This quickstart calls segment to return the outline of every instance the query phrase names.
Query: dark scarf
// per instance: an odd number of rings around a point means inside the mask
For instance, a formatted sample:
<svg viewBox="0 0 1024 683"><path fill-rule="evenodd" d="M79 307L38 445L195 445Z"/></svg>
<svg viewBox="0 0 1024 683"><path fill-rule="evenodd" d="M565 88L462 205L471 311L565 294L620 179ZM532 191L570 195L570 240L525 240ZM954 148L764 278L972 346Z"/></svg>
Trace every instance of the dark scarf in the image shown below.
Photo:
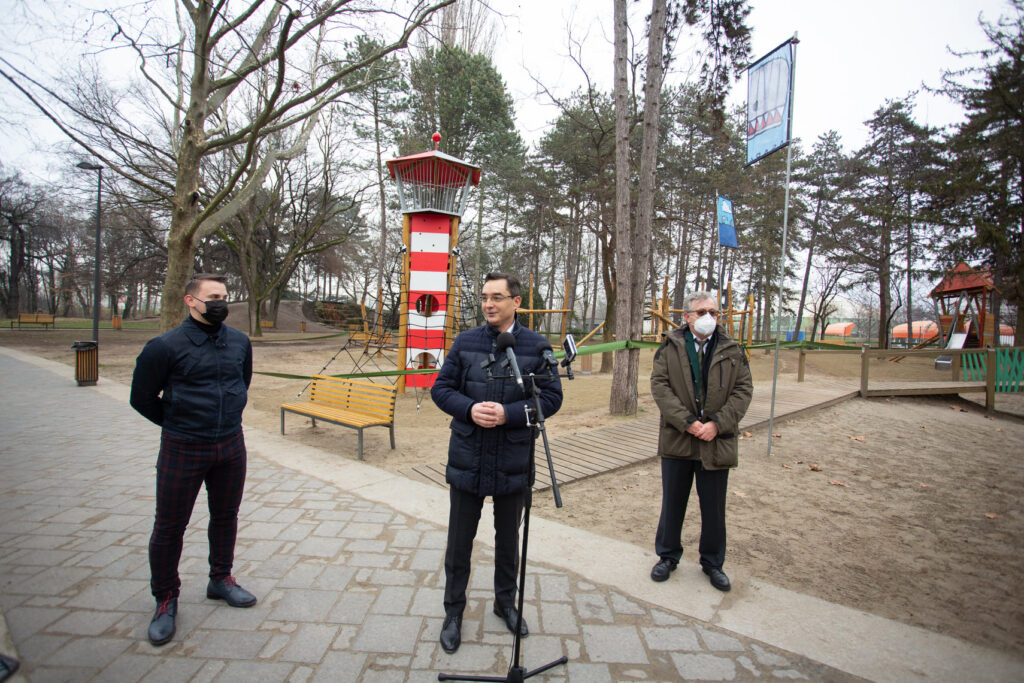
<svg viewBox="0 0 1024 683"><path fill-rule="evenodd" d="M717 329L706 341L703 363L703 367L701 367L693 333L687 326L683 334L685 346L694 382L694 392L699 412L703 414L703 404L707 389L707 377L708 371L717 340Z"/></svg>

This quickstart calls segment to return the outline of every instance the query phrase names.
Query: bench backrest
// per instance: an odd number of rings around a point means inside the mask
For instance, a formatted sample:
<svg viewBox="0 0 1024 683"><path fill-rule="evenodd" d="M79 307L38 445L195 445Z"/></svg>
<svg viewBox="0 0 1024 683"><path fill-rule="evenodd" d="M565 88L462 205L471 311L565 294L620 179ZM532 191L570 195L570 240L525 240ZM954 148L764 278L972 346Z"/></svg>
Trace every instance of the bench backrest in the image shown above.
<svg viewBox="0 0 1024 683"><path fill-rule="evenodd" d="M53 314L35 313L19 313L19 322L38 323L51 323L55 320Z"/></svg>
<svg viewBox="0 0 1024 683"><path fill-rule="evenodd" d="M322 375L314 375L310 391L310 400L332 406L391 420L393 419L397 392L397 387L356 380L336 378Z"/></svg>

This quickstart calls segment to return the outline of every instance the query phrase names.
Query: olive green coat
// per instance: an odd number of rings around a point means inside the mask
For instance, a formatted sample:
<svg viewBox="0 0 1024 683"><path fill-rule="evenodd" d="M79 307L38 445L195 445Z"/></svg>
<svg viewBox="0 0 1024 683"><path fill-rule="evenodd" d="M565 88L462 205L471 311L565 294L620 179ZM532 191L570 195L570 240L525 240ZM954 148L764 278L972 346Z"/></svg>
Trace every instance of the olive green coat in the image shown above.
<svg viewBox="0 0 1024 683"><path fill-rule="evenodd" d="M713 420L718 426L718 436L708 443L686 432L690 424L699 419L697 403L694 391L693 373L687 355L684 337L685 327L677 329L668 335L656 353L651 378L651 392L661 412L658 453L662 457L700 459L705 470L716 470L736 467L738 460L738 438L739 424L751 401L753 388L749 365L741 347L719 325L717 342L710 361L703 421Z"/></svg>

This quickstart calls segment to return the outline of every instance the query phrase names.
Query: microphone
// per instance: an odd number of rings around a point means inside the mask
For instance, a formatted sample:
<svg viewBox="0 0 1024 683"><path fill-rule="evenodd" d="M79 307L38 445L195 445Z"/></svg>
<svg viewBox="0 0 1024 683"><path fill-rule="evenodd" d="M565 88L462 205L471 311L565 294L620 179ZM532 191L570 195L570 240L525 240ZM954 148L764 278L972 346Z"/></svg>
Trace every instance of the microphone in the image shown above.
<svg viewBox="0 0 1024 683"><path fill-rule="evenodd" d="M515 345L515 338L513 334L509 332L503 332L497 336L497 348L500 354L503 350L506 354L507 360L512 370L516 383L525 394L525 388L515 354L512 347Z"/></svg>
<svg viewBox="0 0 1024 683"><path fill-rule="evenodd" d="M551 368L557 368L558 364L558 361L554 355L552 347L550 343L546 341L542 341L537 344L537 353L542 356L544 362Z"/></svg>

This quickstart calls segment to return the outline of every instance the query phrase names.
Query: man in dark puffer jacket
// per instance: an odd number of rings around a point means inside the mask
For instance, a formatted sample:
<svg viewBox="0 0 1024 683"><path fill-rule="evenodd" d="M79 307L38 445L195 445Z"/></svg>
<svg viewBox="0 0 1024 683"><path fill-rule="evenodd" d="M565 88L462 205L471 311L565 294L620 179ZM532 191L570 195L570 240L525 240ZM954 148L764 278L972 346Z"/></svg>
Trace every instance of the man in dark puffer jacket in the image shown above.
<svg viewBox="0 0 1024 683"><path fill-rule="evenodd" d="M562 404L561 383L543 360L542 348L551 346L545 338L517 323L514 315L521 302L521 283L506 273L488 273L481 293L482 310L488 324L460 333L445 358L431 394L436 406L452 416L446 479L449 484L451 505L445 563L445 614L440 641L445 652L455 652L461 643L461 624L470 572L472 548L485 496L493 497L495 537L494 611L514 634L517 625L523 638L529 631L514 606L518 560L518 530L523 512L524 495L531 483L531 428L527 423L527 400L507 369L501 367L497 342L499 334L509 331L515 338L514 352L523 377L533 373L546 379L538 383L545 418L555 414Z"/></svg>

